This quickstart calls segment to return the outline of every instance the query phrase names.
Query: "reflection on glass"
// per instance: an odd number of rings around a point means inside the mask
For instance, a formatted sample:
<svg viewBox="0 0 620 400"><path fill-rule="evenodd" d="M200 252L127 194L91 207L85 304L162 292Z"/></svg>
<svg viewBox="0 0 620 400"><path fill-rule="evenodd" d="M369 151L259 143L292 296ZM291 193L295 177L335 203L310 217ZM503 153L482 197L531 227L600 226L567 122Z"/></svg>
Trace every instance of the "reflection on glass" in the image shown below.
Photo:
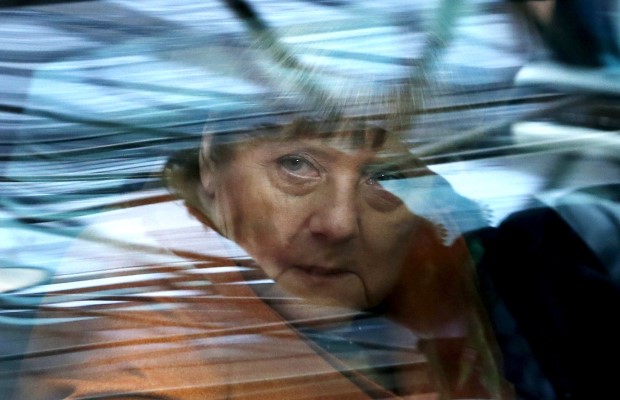
<svg viewBox="0 0 620 400"><path fill-rule="evenodd" d="M40 284L49 278L49 272L38 268L17 267L5 268L0 267L0 293L13 291L22 289Z"/></svg>
<svg viewBox="0 0 620 400"><path fill-rule="evenodd" d="M451 398L609 398L616 378L612 366L620 356L614 318L618 306L618 238L617 85L614 75L615 40L609 37L592 46L576 45L609 33L611 1L570 1L561 9L552 1L506 2L234 1L56 2L26 7L0 6L1 148L0 395L17 399L82 398L286 399ZM540 41L516 22L514 9L524 10L547 36ZM585 6L589 12L573 21L569 15Z"/></svg>

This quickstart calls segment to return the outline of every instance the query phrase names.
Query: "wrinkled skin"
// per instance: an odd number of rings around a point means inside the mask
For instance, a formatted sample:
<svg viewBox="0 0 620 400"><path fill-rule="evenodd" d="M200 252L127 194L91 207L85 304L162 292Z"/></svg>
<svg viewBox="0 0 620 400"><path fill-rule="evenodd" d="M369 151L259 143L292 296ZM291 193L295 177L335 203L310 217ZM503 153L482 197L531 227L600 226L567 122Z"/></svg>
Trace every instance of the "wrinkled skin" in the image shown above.
<svg viewBox="0 0 620 400"><path fill-rule="evenodd" d="M385 162L400 164L412 156L399 142L390 138L379 148L353 147L347 137L337 135L328 139L256 140L237 146L231 160L215 171L201 171L203 187L209 196L213 221L224 234L238 243L254 258L268 276L275 280L279 287L288 292L321 304L358 309L365 309L376 305L386 298L399 280L411 239L422 220L410 212L401 200L381 187L380 181L385 174L394 173L385 169Z"/></svg>

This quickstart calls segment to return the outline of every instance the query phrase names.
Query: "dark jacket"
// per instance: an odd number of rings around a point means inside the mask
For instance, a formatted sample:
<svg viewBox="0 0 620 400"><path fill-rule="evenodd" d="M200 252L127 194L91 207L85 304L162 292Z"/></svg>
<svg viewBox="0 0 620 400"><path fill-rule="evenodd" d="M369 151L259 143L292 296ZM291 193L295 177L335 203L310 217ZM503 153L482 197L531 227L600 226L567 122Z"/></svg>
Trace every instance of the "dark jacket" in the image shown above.
<svg viewBox="0 0 620 400"><path fill-rule="evenodd" d="M482 230L469 237L470 242L484 249L478 264L480 286L503 354L506 377L514 383L519 397L527 399L603 399L617 396L620 353L620 328L616 322L620 309L620 287L613 279L610 270L561 216L556 210L540 207L517 213L505 220L499 227ZM602 231L600 240L606 240L605 235L615 235L609 239L617 242L618 232Z"/></svg>

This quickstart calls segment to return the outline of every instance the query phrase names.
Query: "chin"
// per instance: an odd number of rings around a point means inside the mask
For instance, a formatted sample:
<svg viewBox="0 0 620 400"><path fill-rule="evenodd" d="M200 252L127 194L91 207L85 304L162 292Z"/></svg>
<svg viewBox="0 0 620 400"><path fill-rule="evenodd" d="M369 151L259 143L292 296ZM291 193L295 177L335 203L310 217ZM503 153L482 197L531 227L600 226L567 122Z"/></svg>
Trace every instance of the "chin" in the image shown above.
<svg viewBox="0 0 620 400"><path fill-rule="evenodd" d="M334 307L338 307L356 310L362 310L368 307L363 285L357 274L351 273L343 273L328 275L309 274L305 271L292 268L279 276L277 282L284 290L313 304Z"/></svg>
<svg viewBox="0 0 620 400"><path fill-rule="evenodd" d="M301 289L299 287L295 288L291 288L289 292L294 295L303 299L307 303L318 306L334 308L351 311L362 311L368 308L368 305L363 294L354 294L349 291L348 292L332 293L326 291L318 292Z"/></svg>

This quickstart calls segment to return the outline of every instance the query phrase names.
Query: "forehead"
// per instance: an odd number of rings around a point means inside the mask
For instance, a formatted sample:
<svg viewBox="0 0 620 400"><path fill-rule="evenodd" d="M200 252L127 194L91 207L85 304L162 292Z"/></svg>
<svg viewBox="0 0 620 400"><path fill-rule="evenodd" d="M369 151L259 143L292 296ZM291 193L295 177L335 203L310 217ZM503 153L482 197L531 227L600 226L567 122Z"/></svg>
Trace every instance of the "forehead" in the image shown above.
<svg viewBox="0 0 620 400"><path fill-rule="evenodd" d="M361 129L318 130L315 126L311 126L306 129L285 129L273 132L254 132L241 138L237 143L237 149L252 147L258 145L279 148L291 148L297 146L309 146L319 148L331 149L338 152L382 155L395 152L402 153L408 153L406 146L393 135L379 128Z"/></svg>
<svg viewBox="0 0 620 400"><path fill-rule="evenodd" d="M359 149L378 150L384 146L389 135L387 131L379 127L373 126L357 121L349 120L320 122L304 120L298 120L282 129L279 135L283 140L300 139L314 139L321 140L331 146L350 149Z"/></svg>
<svg viewBox="0 0 620 400"><path fill-rule="evenodd" d="M274 151L286 149L291 150L296 147L309 145L346 153L356 153L371 157L385 159L407 156L412 156L405 145L400 141L400 137L381 128L361 121L344 120L334 121L318 121L303 119L299 119L287 125L263 125L250 130L232 134L217 135L209 137L205 135L205 141L203 147L203 155L215 166L225 164L234 157L238 157L252 148L262 147L262 149L270 148Z"/></svg>

